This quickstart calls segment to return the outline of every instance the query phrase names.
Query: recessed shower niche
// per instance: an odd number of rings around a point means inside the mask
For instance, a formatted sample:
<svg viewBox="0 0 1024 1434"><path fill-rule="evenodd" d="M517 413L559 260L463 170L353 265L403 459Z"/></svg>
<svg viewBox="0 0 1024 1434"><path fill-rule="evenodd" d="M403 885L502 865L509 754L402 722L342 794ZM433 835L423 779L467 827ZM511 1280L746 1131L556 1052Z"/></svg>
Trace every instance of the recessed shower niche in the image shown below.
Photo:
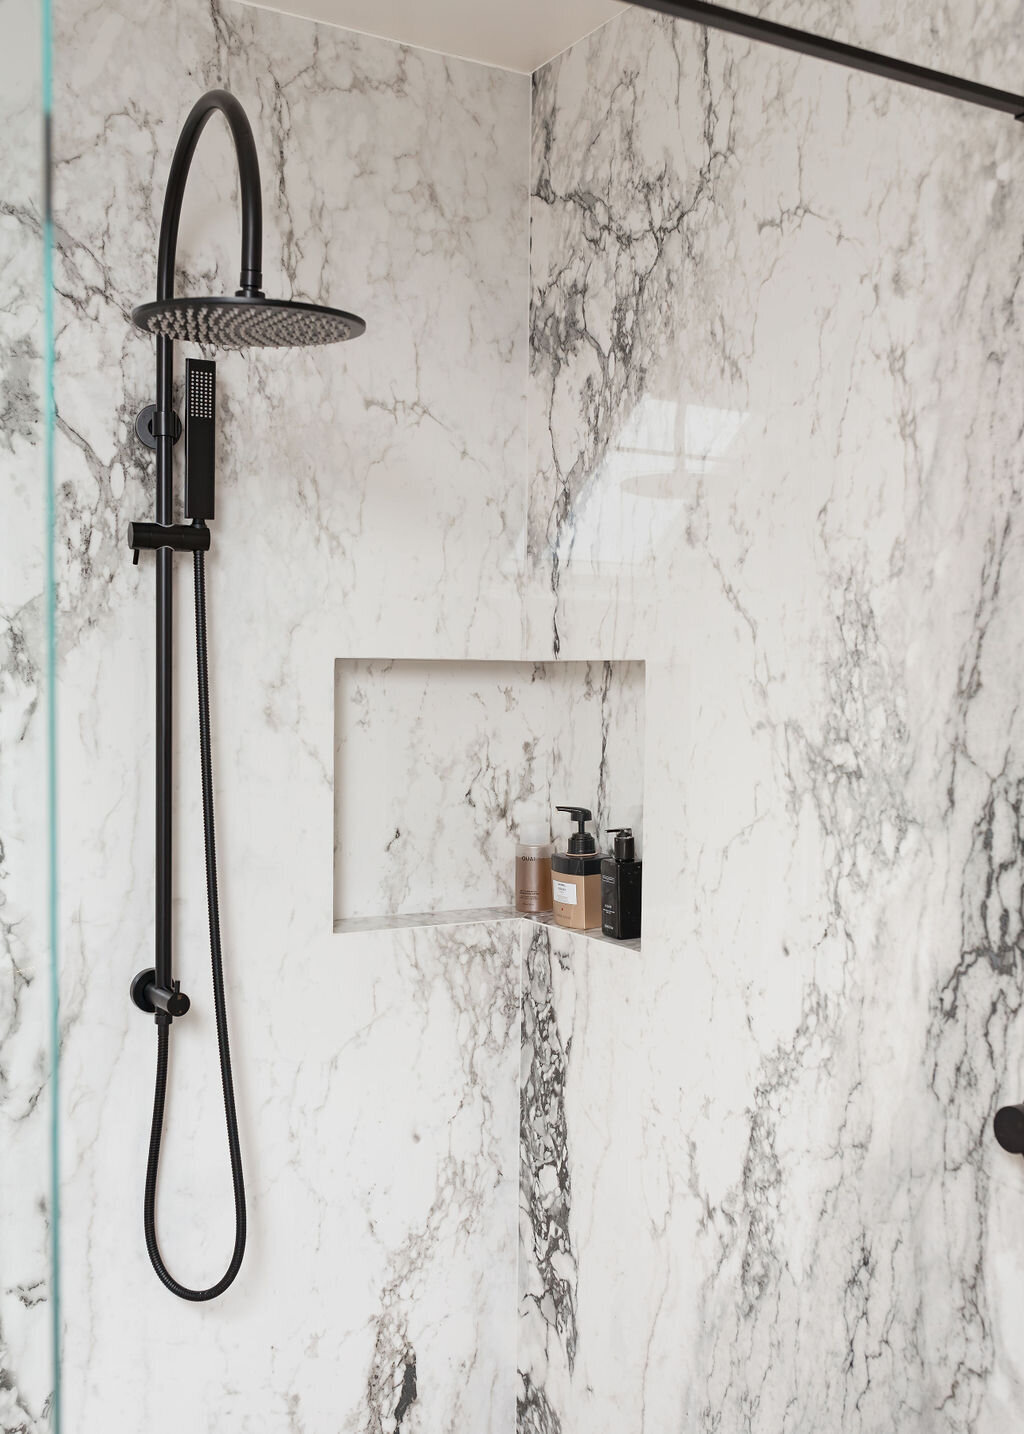
<svg viewBox="0 0 1024 1434"><path fill-rule="evenodd" d="M417 915L430 919L512 906L514 843L523 806L533 801L551 813L555 838L568 834L569 820L553 808L571 803L590 807L600 839L608 826L631 825L641 833L644 770L645 670L643 662L572 661L568 662L373 660L339 660L335 664L334 916L336 932L407 923Z"/></svg>

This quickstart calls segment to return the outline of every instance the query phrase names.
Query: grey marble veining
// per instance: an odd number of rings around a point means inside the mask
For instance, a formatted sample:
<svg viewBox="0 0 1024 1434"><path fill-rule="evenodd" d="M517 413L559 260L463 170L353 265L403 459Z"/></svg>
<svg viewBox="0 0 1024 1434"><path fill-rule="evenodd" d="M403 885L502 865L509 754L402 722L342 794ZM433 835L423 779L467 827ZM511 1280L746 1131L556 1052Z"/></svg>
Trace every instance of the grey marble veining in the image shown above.
<svg viewBox="0 0 1024 1434"><path fill-rule="evenodd" d="M523 504L528 80L501 72L236 4L59 1L56 8L57 364L65 1050L64 1070L65 1420L79 1434L112 1428L342 1429L348 1434L507 1434L514 1402L514 1259L518 946L505 928L476 925L335 937L332 932L333 670L337 653L401 648L449 658L496 645L508 619L495 598L515 564ZM162 191L178 129L195 98L214 84L230 88L248 109L262 165L266 292L335 303L365 317L367 336L340 348L218 355L218 494L208 577L217 830L229 1013L249 1206L249 1244L241 1276L222 1301L187 1310L160 1288L147 1262L140 1222L153 1064L153 1029L126 1001L127 980L152 959L152 564L131 565L126 524L152 513L152 457L133 437L134 413L152 398L153 344L128 326L129 309L152 296ZM157 1219L167 1263L185 1281L209 1279L230 1246L230 1195L209 989L196 754L190 573L178 563L176 589L178 747L175 930L178 971L193 1008L175 1027ZM213 119L197 150L180 231L179 291L229 293L237 286L233 161L226 127ZM165 1348L185 1375L168 1386L153 1375L152 1352ZM162 62L140 69L140 48Z"/></svg>
<svg viewBox="0 0 1024 1434"><path fill-rule="evenodd" d="M518 1428L525 1434L543 1434L561 1426L550 1385L554 1370L569 1378L574 1370L577 1339L577 1269L572 1226L572 1188L565 1105L568 1054L572 1038L571 1023L557 1011L556 974L571 963L571 944L546 927L524 932L522 952L522 1061L520 1099L520 1289Z"/></svg>
<svg viewBox="0 0 1024 1434"><path fill-rule="evenodd" d="M1019 128L998 117L648 15L627 13L534 77L530 547L536 588L547 589L549 639L563 650L601 627L623 655L648 655L644 982L593 955L584 973L551 966L558 1034L576 1296L574 1361L557 1341L529 1345L525 1370L561 1433L643 1427L764 1431L1011 1431L1018 1423L1022 1168L993 1142L990 1117L1024 1078L1019 820L1021 662L1014 632L1020 604L1021 349ZM955 50L964 18L941 11L927 50L951 68L1020 69L1021 39L1014 6L975 11L970 57ZM781 6L774 17L826 28L835 6ZM849 16L860 40L892 38L900 27ZM930 23L914 6L905 35Z"/></svg>
<svg viewBox="0 0 1024 1434"><path fill-rule="evenodd" d="M534 77L530 175L526 80L227 3L135 6L62 0L57 7L58 422L65 1083L66 1415L76 1434L118 1428L342 1429L348 1434L509 1434L581 1434L681 1429L756 1434L1010 1434L1019 1424L1023 1171L991 1142L990 1116L1024 1078L1020 726L1022 263L1019 128L1008 121L630 10ZM151 571L131 568L125 526L152 505L151 469L130 428L151 390L151 345L126 327L127 310L151 294L160 196L179 122L197 93L223 82L250 108L264 165L268 290L350 305L368 320L367 338L341 351L223 359L219 510L210 573L216 758L231 1014L254 1233L239 1285L217 1306L184 1312L155 1284L138 1237L153 1034L124 1001L124 981L150 957ZM348 652L418 655L436 662L551 658L646 663L643 952L490 913L488 920L331 933L335 657ZM160 1217L174 1267L198 1279L220 1262L231 1228L203 933L186 576L177 613L182 744L176 938L194 1010L177 1029ZM764 12L1011 84L1023 58L1016 3L849 9L827 0L771 0ZM199 151L182 229L181 285L231 290L235 234L227 136L212 128ZM4 1293L5 1415L40 1429L47 1383L37 1350L44 1221L19 1206L26 1272ZM33 570L3 565L3 760L34 725ZM31 1111L14 1136L34 1141L42 1087L30 1026L4 1026L4 1112ZM169 1347L189 1378L154 1381L150 1352ZM460 762L476 736L462 720L441 731ZM3 806L4 875L25 857ZM141 35L165 62L138 81ZM517 1168L520 1292L514 1303Z"/></svg>
<svg viewBox="0 0 1024 1434"><path fill-rule="evenodd" d="M48 908L49 839L46 722L47 709L45 567L46 513L42 439L44 386L42 190L43 186L41 48L36 6L23 0L0 0L0 385L0 700L0 1259L0 1428L41 1434L48 1430L53 1374L52 1339L50 1122L52 1091Z"/></svg>

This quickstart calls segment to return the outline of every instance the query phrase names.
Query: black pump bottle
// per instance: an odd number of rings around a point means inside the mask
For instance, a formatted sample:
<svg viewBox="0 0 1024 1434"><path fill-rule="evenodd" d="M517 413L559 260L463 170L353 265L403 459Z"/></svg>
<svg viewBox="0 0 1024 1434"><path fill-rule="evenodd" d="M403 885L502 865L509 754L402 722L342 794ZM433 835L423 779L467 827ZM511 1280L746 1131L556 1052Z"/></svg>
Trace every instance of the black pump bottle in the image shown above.
<svg viewBox="0 0 1024 1434"><path fill-rule="evenodd" d="M601 910L603 934L621 940L639 938L641 929L642 862L635 858L635 842L631 827L609 830L608 835L615 834L613 854L604 858L601 863Z"/></svg>

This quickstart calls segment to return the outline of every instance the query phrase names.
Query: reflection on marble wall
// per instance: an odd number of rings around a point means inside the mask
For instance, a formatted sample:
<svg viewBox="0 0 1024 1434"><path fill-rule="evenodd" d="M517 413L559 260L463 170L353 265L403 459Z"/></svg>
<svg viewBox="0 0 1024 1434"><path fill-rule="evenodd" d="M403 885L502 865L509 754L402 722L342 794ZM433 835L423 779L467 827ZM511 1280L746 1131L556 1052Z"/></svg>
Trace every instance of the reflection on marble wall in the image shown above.
<svg viewBox="0 0 1024 1434"><path fill-rule="evenodd" d="M1020 1423L1024 1168L993 1143L990 1117L1024 1082L1021 785L1023 671L1019 651L1024 293L1019 127L1002 118L649 15L629 12L543 69L534 82L530 547L534 586L549 592L548 639L563 651L603 631L615 656L647 658L646 912L642 978L604 959L535 961L549 1049L561 1097L548 1136L561 1149L575 1352L550 1312L524 1350L528 1430L638 1429L1007 1431ZM1013 4L977 12L973 46L1019 77L1024 44Z"/></svg>
<svg viewBox="0 0 1024 1434"><path fill-rule="evenodd" d="M47 1428L53 1384L50 1259L50 983L48 963L48 852L44 565L46 518L42 440L43 406L43 311L41 39L39 7L35 0L0 0L0 345L0 641L0 1198L0 1428L40 1434Z"/></svg>
<svg viewBox="0 0 1024 1434"><path fill-rule="evenodd" d="M631 823L640 834L644 765L644 672L642 663L382 662L338 661L336 683L335 798L335 918L341 919L503 905L513 902L514 849L523 812L532 803L544 808L552 832L562 839L573 827L556 805L581 804L594 812L594 831Z"/></svg>
<svg viewBox="0 0 1024 1434"><path fill-rule="evenodd" d="M56 18L62 821L66 1048L63 1113L67 1427L79 1434L111 1429L336 1429L362 1434L507 1430L513 1414L516 956L500 930L474 927L337 939L332 932L334 658L369 649L451 657L496 650L509 618L497 599L519 552L525 443L528 80L517 76L235 4L58 0ZM132 436L135 412L152 398L153 346L128 326L130 307L153 294L160 205L174 141L192 101L213 84L234 90L249 112L263 169L266 290L349 306L368 321L366 337L337 349L218 355L218 503L208 570L218 843L229 1011L251 1222L245 1266L231 1291L209 1306L185 1308L159 1286L146 1258L140 1216L154 1056L153 1026L128 1004L127 981L152 960L152 565L132 566L126 524L152 512L152 457ZM178 761L175 915L179 976L194 1005L175 1025L158 1216L168 1266L186 1283L216 1277L231 1246L231 1205L209 988L195 731L190 573L180 562L176 589ZM238 265L232 153L225 126L212 120L198 148L181 227L180 290L233 292ZM161 1349L178 1374L155 1378Z"/></svg>

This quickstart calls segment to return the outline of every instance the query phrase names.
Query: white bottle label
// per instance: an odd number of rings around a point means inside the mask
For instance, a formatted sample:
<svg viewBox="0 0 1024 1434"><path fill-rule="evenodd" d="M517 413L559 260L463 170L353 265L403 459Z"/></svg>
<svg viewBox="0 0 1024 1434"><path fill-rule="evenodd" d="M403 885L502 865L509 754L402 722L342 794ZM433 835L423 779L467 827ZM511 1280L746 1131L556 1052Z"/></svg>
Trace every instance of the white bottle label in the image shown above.
<svg viewBox="0 0 1024 1434"><path fill-rule="evenodd" d="M554 879L553 884L553 895L555 901L562 904L574 906L578 904L577 891L575 884Z"/></svg>

